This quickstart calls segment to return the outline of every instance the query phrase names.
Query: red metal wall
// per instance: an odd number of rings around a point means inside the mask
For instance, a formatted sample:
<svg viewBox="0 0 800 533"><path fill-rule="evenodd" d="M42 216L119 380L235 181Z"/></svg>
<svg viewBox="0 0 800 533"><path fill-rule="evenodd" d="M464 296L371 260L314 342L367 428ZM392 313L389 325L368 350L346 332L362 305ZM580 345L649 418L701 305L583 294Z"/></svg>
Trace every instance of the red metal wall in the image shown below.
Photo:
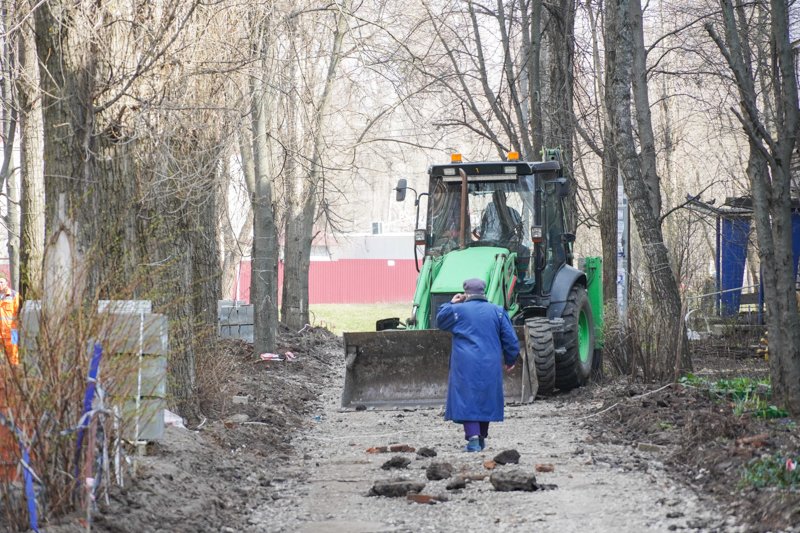
<svg viewBox="0 0 800 533"><path fill-rule="evenodd" d="M312 261L310 265L309 280L309 303L379 303L410 302L413 298L417 275L414 259L343 259L335 261ZM249 261L243 261L240 266L238 300L249 302L251 271ZM279 288L282 283L283 267L282 262L279 266Z"/></svg>

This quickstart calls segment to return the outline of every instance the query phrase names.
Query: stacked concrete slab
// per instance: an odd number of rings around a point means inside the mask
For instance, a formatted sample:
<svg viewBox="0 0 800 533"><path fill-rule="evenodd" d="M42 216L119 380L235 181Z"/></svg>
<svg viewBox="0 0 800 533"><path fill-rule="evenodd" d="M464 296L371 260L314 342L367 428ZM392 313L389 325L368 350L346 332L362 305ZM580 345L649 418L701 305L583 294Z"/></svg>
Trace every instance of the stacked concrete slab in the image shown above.
<svg viewBox="0 0 800 533"><path fill-rule="evenodd" d="M254 334L254 316L253 305L246 304L243 302L235 302L231 300L220 300L218 303L218 333L221 338L232 338L241 339L251 343L253 342Z"/></svg>
<svg viewBox="0 0 800 533"><path fill-rule="evenodd" d="M161 439L164 433L164 411L166 407L166 386L168 343L168 326L166 316L152 312L151 301L99 301L98 306L100 326L97 340L103 347L104 352L100 370L100 381L108 396L107 402L119 408L124 422L123 435L128 441L153 441ZM23 357L35 372L37 356L37 339L40 328L41 305L39 301L26 301L20 314L20 341ZM116 382L103 370L113 364L121 378Z"/></svg>

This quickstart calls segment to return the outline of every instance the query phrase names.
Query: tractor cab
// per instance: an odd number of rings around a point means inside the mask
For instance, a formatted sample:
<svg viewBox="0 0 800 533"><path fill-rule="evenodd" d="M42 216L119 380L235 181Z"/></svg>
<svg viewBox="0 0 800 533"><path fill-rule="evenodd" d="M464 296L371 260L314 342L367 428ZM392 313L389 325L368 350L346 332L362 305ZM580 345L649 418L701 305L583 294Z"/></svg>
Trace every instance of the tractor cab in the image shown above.
<svg viewBox="0 0 800 533"><path fill-rule="evenodd" d="M424 246L424 257L439 258L458 250L479 247L503 248L515 257L515 294L523 299L549 294L557 271L565 264L572 264L572 239L565 233L564 200L567 190L558 161L528 162L519 161L464 163L457 157L448 165L430 166L426 224L423 231L417 229L417 243Z"/></svg>

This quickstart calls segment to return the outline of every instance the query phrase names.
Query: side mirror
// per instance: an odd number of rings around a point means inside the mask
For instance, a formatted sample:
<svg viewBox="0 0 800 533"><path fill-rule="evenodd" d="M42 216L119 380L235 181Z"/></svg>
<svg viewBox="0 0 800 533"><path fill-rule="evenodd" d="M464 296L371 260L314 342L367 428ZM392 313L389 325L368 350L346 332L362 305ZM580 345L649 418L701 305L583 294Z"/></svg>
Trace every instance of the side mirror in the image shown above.
<svg viewBox="0 0 800 533"><path fill-rule="evenodd" d="M396 193L396 201L400 202L404 201L406 196L407 186L407 180L403 178L398 180L397 185L395 189Z"/></svg>

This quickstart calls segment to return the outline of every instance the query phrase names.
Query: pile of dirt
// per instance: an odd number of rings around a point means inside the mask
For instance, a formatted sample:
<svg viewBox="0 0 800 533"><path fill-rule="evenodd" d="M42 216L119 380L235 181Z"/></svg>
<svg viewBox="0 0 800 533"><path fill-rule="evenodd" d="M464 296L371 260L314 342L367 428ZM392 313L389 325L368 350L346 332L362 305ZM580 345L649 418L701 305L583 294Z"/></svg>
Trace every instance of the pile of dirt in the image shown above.
<svg viewBox="0 0 800 533"><path fill-rule="evenodd" d="M298 333L281 328L276 353L285 359L265 361L253 352L252 344L237 340L226 340L224 344L237 361L235 377L228 382L229 400L206 431L223 449L245 448L257 455L268 457L292 453L292 433L313 422L312 412L318 400L318 391L330 381L334 370L331 357L341 357L341 339L327 330L320 328L310 328Z"/></svg>
<svg viewBox="0 0 800 533"><path fill-rule="evenodd" d="M752 531L784 531L800 523L800 491L755 488L742 482L743 474L750 461L768 457L797 457L800 453L800 434L796 422L790 419L763 419L746 412L737 415L732 400L711 391L707 387L676 384L665 386L632 385L621 381L604 384L597 392L604 400L603 407L592 422L592 437L600 441L625 442L641 451L651 452L655 460L663 461L669 471L697 490L715 498L743 522L751 524ZM714 354L710 358L695 360L699 374L709 376L710 381L735 376L764 377L767 373L766 362L753 358L729 358L722 354Z"/></svg>
<svg viewBox="0 0 800 533"><path fill-rule="evenodd" d="M310 328L300 332L280 331L277 353L285 359L265 361L253 352L252 345L238 340L226 339L220 341L219 357L225 359L225 375L218 378L225 397L207 402L207 415L195 426L181 427L167 426L163 440L148 444L145 455L136 457L136 476L125 479L122 487L112 486L107 503L101 498L92 517L91 530L103 532L152 532L239 531L246 528L248 518L262 501L280 499L279 480L273 477L295 454L292 440L297 432L314 423L315 410L319 407L318 390L338 378L335 358L341 358L341 339L321 328ZM77 513L45 527L49 533L69 533L88 530L85 513ZM291 352L291 358L285 358L286 351Z"/></svg>

